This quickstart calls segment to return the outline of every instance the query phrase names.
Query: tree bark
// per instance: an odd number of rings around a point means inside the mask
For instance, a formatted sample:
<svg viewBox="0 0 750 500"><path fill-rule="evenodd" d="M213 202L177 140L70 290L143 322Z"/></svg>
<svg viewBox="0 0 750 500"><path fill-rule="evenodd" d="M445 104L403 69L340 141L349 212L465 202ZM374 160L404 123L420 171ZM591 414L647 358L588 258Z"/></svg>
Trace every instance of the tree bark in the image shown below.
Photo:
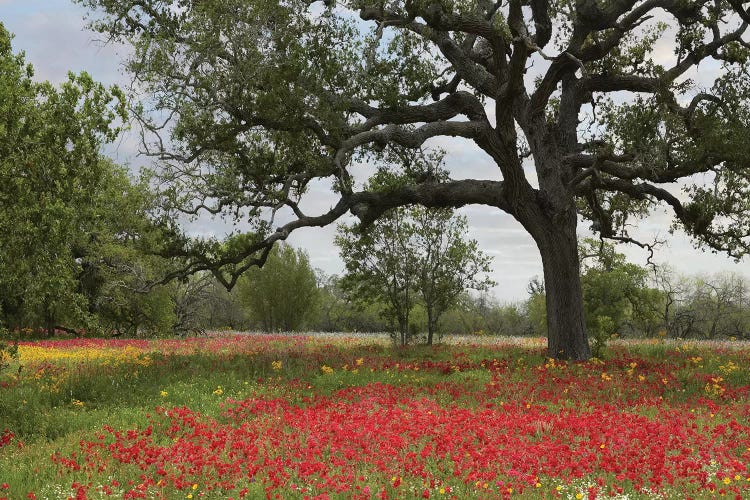
<svg viewBox="0 0 750 500"><path fill-rule="evenodd" d="M546 302L548 337L548 353L550 357L563 360L582 361L591 358L591 351L588 343L584 313L577 242L575 212L569 217L561 217L551 223L542 231L537 232L537 242L542 259L546 293Z"/></svg>
<svg viewBox="0 0 750 500"><path fill-rule="evenodd" d="M402 347L407 345L408 341L409 325L409 321L408 312L404 315L400 314L398 316L398 322L400 333L399 331L400 337L400 344Z"/></svg>
<svg viewBox="0 0 750 500"><path fill-rule="evenodd" d="M428 319L427 323L428 327L427 344L429 346L433 345L433 339L435 326L433 307L435 307L431 305L427 307L427 313Z"/></svg>
<svg viewBox="0 0 750 500"><path fill-rule="evenodd" d="M48 301L45 307L45 327L48 338L52 338L55 332L55 328L54 323L55 321L51 306Z"/></svg>

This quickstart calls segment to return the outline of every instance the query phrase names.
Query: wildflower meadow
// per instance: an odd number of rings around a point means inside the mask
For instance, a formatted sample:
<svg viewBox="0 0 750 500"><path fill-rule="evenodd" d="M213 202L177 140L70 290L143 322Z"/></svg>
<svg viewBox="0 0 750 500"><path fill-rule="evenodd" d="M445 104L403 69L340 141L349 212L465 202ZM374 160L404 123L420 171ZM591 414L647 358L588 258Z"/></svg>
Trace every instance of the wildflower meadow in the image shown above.
<svg viewBox="0 0 750 500"><path fill-rule="evenodd" d="M187 498L356 498L360 499L433 498L750 498L750 348L746 344L649 341L612 345L605 359L575 364L547 359L542 339L502 340L396 348L378 337L330 337L279 335L224 335L182 340L121 340L79 339L21 342L18 359L11 361L0 376L0 499Z"/></svg>

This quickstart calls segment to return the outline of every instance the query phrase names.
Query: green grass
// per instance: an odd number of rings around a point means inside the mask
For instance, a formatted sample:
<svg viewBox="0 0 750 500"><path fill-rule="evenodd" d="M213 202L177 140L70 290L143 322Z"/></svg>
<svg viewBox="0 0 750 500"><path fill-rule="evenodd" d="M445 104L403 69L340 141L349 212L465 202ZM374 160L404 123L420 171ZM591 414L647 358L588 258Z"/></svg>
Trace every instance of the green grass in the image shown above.
<svg viewBox="0 0 750 500"><path fill-rule="evenodd" d="M407 388L443 406L456 405L472 408L490 404L544 405L552 413L569 407L585 413L588 403L624 405L624 410L655 418L659 407L635 402L644 397L696 413L698 425L710 430L733 419L741 425L750 425L747 400L727 398L750 385L749 350L716 350L694 347L678 350L672 345L647 343L611 349L608 359L600 363L548 365L541 349L492 345L392 348L378 344L310 341L293 347L276 340L255 350L235 352L220 347L213 351L150 354L148 364L142 357L117 364L103 364L98 361L58 361L39 372L39 363L17 363L0 375L0 433L5 427L15 433L17 439L0 450L0 483L8 483L10 492L36 491L39 498L64 498L72 481L88 481L84 473L66 472L50 463L52 453L68 456L79 451L79 441L90 439L106 425L119 429L144 428L157 408L187 407L206 416L219 419L226 401L262 397L281 398L299 406L312 396L329 396L342 389L378 383ZM136 478L142 473L132 465L121 465L118 469L101 473L101 478L116 477ZM706 385L707 377L720 377L725 393L713 393ZM446 474L446 464L428 461L426 467L433 475ZM258 484L248 483L250 499L265 495ZM573 491L574 487L552 478L542 482L548 491L555 483ZM704 399L727 411L713 416L714 410L699 405ZM472 497L477 490L454 482L454 493L465 487ZM284 498L302 498L303 494L285 489ZM167 498L185 498L185 492L171 492ZM476 395L488 390L495 392L481 401ZM494 375L493 366L504 366L501 377ZM535 498L534 490L527 490L521 497ZM272 363L281 361L281 369L275 370ZM204 497L223 498L217 492ZM331 373L324 373L323 366L332 367ZM549 399L550 392L560 396Z"/></svg>

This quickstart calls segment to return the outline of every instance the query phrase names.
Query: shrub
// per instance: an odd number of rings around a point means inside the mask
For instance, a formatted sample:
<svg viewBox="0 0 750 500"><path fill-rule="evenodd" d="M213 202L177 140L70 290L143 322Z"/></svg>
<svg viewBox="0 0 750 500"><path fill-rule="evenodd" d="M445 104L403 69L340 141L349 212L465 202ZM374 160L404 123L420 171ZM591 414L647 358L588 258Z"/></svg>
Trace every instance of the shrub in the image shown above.
<svg viewBox="0 0 750 500"><path fill-rule="evenodd" d="M8 367L13 359L17 359L18 355L18 346L16 340L11 340L9 331L4 328L0 328L0 372L1 372Z"/></svg>

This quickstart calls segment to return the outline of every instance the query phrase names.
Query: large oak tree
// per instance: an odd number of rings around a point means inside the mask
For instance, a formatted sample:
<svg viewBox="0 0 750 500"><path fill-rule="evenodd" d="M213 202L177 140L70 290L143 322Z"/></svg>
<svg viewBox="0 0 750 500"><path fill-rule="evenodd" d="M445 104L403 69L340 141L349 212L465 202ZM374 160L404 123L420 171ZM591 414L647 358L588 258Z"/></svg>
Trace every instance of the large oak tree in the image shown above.
<svg viewBox="0 0 750 500"><path fill-rule="evenodd" d="M162 160L164 178L171 183L171 207L189 213L227 213L253 222L253 233L227 246L204 240L172 249L193 259L184 272L210 268L230 287L241 272L264 261L272 244L299 228L331 224L349 211L367 225L390 208L411 204L439 207L481 204L499 208L514 217L533 237L541 254L546 284L549 352L557 358L584 359L590 357L582 305L576 232L581 217L605 238L631 242L627 224L661 204L674 212L675 222L699 243L741 258L750 246L748 107L748 13L746 0L500 0L353 0L334 2L247 0L242 1L80 0L98 11L94 26L118 39L132 40L135 50L129 64L138 88L147 96L142 117L147 129L160 137L146 143ZM442 181L416 175L410 183L383 193L362 190L358 171L364 161L390 162L391 152L417 150L442 137L461 138L486 154L498 167L494 178ZM314 214L305 212L304 196L311 183L327 178L337 199L329 210ZM715 71L716 80L702 88L688 78L697 66ZM682 179L687 186L681 194L673 186Z"/></svg>

